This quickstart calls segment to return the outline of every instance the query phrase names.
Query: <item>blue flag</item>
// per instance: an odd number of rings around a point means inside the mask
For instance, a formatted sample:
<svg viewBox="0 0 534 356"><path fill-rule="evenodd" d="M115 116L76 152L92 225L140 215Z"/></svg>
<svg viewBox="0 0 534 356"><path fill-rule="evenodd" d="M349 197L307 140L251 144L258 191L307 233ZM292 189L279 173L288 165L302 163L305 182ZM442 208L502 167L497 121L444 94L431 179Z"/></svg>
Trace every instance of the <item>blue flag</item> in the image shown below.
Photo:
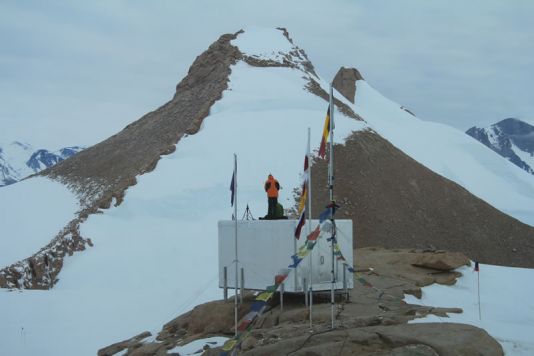
<svg viewBox="0 0 534 356"><path fill-rule="evenodd" d="M235 197L237 185L236 178L237 180L236 174L237 176L237 158L235 154L234 155L234 168L232 176L230 188L231 194L231 206L233 206L235 201Z"/></svg>
<svg viewBox="0 0 534 356"><path fill-rule="evenodd" d="M231 195L231 205L232 207L234 203L235 189L235 170L234 173L233 173L230 187Z"/></svg>
<svg viewBox="0 0 534 356"><path fill-rule="evenodd" d="M327 209L320 213L319 218L319 222L320 224L324 222L326 220L330 218L331 214L331 210L332 209L328 208Z"/></svg>

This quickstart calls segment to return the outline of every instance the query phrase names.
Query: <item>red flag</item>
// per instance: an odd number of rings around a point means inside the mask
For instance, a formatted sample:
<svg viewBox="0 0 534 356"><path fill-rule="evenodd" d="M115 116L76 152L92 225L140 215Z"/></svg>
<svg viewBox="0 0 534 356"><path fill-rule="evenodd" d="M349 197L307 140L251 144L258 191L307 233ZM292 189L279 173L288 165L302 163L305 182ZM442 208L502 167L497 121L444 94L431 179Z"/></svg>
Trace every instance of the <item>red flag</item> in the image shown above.
<svg viewBox="0 0 534 356"><path fill-rule="evenodd" d="M305 209L303 209L299 218L299 220L294 235L297 240L300 238L301 230L305 223Z"/></svg>
<svg viewBox="0 0 534 356"><path fill-rule="evenodd" d="M318 240L317 239L320 233L320 226L318 225L315 230L310 233L307 237L307 240L312 241Z"/></svg>

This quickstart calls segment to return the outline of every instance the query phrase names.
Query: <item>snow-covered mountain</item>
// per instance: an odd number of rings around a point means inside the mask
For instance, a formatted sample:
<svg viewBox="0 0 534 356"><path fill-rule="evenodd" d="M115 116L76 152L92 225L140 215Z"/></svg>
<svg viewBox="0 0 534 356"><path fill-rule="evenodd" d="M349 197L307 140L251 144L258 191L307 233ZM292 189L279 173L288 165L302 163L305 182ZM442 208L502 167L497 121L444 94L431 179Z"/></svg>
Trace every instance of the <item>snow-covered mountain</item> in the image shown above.
<svg viewBox="0 0 534 356"><path fill-rule="evenodd" d="M233 165L233 153L238 155L238 204L241 215L247 203L255 216L265 214L266 202L262 186L267 174L274 174L284 187L280 199L287 208L293 204L292 190L299 186L308 127L312 129L315 149L319 146L327 105L328 82L319 76L305 52L297 46L284 29L250 29L222 36L194 61L186 77L178 84L172 100L127 126L119 133L32 178L0 190L0 287L52 290L25 290L19 293L0 293L2 350L11 355L32 354L94 354L97 349L151 327L157 328L170 317L202 302L218 298L221 294L217 286L217 221L232 216L228 191ZM446 208L455 214L454 204L476 205L473 216L460 216L454 223L470 233L461 246L486 248L490 252L523 243L523 236L534 231L528 224L534 224L534 182L531 176L498 157L460 131L443 125L422 121L384 97L354 72L345 78L355 95L351 101L335 90L335 141L342 144L356 133L365 133L395 146L395 157L416 164L419 171L435 174L428 191L441 186L458 199L444 202ZM392 246L403 237L396 234L398 225L408 230L415 227L410 219L400 221L384 219L380 206L358 206L356 210L368 213L369 218L355 223L370 229L378 223L389 226L387 240ZM370 166L380 171L369 183L378 186L377 193L396 186L396 182L385 179L385 167L376 166L375 147L372 143L353 154L364 158L358 168L364 178ZM418 210L420 194L410 199L411 211L446 231L449 222L440 209ZM486 235L485 223L497 214L501 219L495 229L511 226L520 233L503 236ZM426 183L414 174L408 184L418 190ZM397 200L369 197L367 201L384 201L400 210ZM351 156L336 163L341 169L355 165ZM516 252L522 258L533 250L527 243ZM417 244L420 237L412 234L403 242ZM403 190L394 199L409 199ZM397 168L410 176L405 164ZM358 246L364 238L358 234L355 239Z"/></svg>
<svg viewBox="0 0 534 356"><path fill-rule="evenodd" d="M37 173L58 163L70 157L71 157L83 149L80 147L68 147L62 148L56 151L50 151L46 149L36 149L29 144L15 141L8 144L0 144L0 187L14 183L32 174Z"/></svg>
<svg viewBox="0 0 534 356"><path fill-rule="evenodd" d="M515 118L507 118L497 123L485 128L471 127L466 133L482 143L530 174L534 174L534 126Z"/></svg>

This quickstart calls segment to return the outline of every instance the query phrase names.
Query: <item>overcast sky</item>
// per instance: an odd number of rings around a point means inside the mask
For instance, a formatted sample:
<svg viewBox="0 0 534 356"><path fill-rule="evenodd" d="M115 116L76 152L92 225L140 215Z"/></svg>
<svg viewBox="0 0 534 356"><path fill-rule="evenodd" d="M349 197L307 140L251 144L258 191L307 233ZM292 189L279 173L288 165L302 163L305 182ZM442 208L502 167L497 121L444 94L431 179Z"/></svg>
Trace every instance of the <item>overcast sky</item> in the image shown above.
<svg viewBox="0 0 534 356"><path fill-rule="evenodd" d="M341 65L357 67L369 83L389 98L410 109L423 119L442 122L464 130L474 125L488 125L507 117L534 119L534 100L531 87L534 77L534 1L436 1L418 0L402 1L310 0L302 1L202 0L180 1L40 1L0 0L0 143L15 139L43 146L88 145L105 138L171 98L178 83L194 59L223 33L234 32L247 26L286 27L297 44L306 51L322 77L330 80Z"/></svg>

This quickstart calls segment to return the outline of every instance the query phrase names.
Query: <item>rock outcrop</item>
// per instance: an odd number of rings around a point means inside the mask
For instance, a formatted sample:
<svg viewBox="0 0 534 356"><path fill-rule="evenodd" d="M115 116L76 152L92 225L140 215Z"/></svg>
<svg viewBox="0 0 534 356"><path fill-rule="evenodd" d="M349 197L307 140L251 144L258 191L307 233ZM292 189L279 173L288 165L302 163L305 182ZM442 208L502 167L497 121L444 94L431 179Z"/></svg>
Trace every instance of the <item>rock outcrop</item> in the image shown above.
<svg viewBox="0 0 534 356"><path fill-rule="evenodd" d="M446 323L406 324L410 320L432 314L446 319L448 313L462 313L461 309L424 306L406 304L403 300L404 295L421 293L421 286L440 282L435 273L444 273L441 269L415 266L418 261L445 261L449 267L460 266L470 262L463 254L441 251L426 251L413 249L399 250L390 250L379 248L363 248L354 252L358 273L354 289L350 291L349 301L339 294L336 310L336 330L330 330L330 311L329 296L316 293L314 300L313 320L314 328L310 332L308 310L304 305L302 295L285 295L283 311L278 304L279 296L272 297L270 306L255 322L251 331L245 334L240 350L242 355L273 355L284 354L307 355L329 355L333 353L343 355L471 355L478 351L485 355L503 355L501 346L483 330L469 325ZM217 335L232 336L234 323L233 314L233 300L205 303L165 324L155 341L146 341L134 338L100 349L99 355L113 356L110 351L127 355L167 355L168 350L195 340ZM246 314L253 298L248 294L239 310L240 319ZM204 355L219 355L220 348L204 350ZM437 268L444 268L439 262Z"/></svg>
<svg viewBox="0 0 534 356"><path fill-rule="evenodd" d="M362 76L358 70L354 68L349 68L341 67L334 77L333 84L334 88L343 95L347 99L354 104L355 100L356 88L356 80L363 80Z"/></svg>

